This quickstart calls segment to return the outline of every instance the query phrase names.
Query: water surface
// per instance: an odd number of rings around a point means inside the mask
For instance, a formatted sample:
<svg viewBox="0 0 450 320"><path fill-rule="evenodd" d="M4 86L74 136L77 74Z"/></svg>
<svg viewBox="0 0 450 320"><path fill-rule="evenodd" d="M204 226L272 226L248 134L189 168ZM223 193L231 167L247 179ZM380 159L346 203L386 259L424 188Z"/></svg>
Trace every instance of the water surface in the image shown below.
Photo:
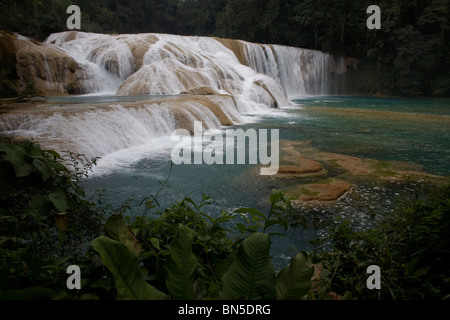
<svg viewBox="0 0 450 320"><path fill-rule="evenodd" d="M247 115L248 123L232 127L245 129L279 129L281 140L311 141L312 146L324 151L380 160L393 160L411 162L423 166L423 170L429 173L450 176L450 101L445 99L409 99L353 97L309 97L293 100L293 105L271 113ZM269 205L268 199L273 188L282 189L297 182L293 180L283 180L258 176L260 165L186 165L174 166L166 187L159 195L158 200L162 209L187 196L199 202L203 193L213 198L213 204L206 209L212 216L222 210L230 212L241 207L253 207L268 213ZM122 151L106 157L94 174L84 185L92 196L96 190L105 189L104 201L117 207L127 199L135 199L127 214L133 215L141 214L143 209L137 205L144 197L156 193L168 176L170 169L170 148L160 148L158 152L146 152L144 147ZM368 224L372 213L392 210L396 204L396 198L403 195L412 195L413 191L400 186L393 192L382 185L354 185L354 192L340 201L330 209L317 208L317 214L341 216L363 226ZM272 252L278 267L287 262L286 258L301 250L307 250L311 248L308 242L320 235L322 231L303 230L298 228L289 230L288 237L275 237Z"/></svg>

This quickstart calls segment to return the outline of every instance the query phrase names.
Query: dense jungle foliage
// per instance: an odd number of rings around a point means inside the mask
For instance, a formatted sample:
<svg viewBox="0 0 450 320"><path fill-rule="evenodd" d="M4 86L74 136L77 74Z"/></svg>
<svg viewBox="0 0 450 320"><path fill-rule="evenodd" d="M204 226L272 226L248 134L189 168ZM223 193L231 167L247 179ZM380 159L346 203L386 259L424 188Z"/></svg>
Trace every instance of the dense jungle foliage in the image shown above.
<svg viewBox="0 0 450 320"><path fill-rule="evenodd" d="M9 30L43 41L50 33L66 31L67 7L72 4L79 5L82 13L82 31L102 33L136 33L149 32L204 36L214 36L266 43L287 45L320 50L330 53L354 57L360 60L359 73L365 76L354 82L359 92L369 94L379 93L412 96L422 95L433 96L450 96L450 0L351 0L213 0L103 0L99 1L77 0L20 0L16 1L0 0L0 29ZM378 5L381 9L382 30L368 30L366 22L369 17L365 10L371 5Z"/></svg>

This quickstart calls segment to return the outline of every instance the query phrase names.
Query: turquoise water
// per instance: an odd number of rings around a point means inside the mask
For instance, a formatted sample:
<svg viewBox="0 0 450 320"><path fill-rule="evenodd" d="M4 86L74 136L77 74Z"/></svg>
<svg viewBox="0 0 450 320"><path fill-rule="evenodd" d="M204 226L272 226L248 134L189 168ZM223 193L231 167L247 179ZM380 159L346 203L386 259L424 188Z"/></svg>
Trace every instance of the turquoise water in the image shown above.
<svg viewBox="0 0 450 320"><path fill-rule="evenodd" d="M424 171L435 174L450 176L450 125L448 121L450 114L450 100L441 99L405 99L342 97L310 97L294 100L294 105L269 114L248 116L250 122L233 128L278 129L282 140L310 140L312 146L324 151L383 160L395 160L413 162L424 167ZM206 209L213 215L223 210L231 212L239 207L253 207L267 213L269 207L268 199L273 188L283 189L297 182L293 179L287 180L259 176L259 165L174 165L166 187L160 194L158 200L162 209L188 196L199 203L203 193L213 197L213 205ZM128 199L134 199L127 214L133 216L144 212L138 205L143 198L157 192L170 171L170 152L149 155L114 170L90 178L84 184L89 194L94 195L97 190L105 190L103 201L117 208ZM375 212L391 210L395 204L395 196L412 192L400 188L393 193L391 189L375 185L354 186L352 194L344 198L331 208L315 208L310 214L342 216L363 227L370 222L370 215ZM276 266L281 267L287 262L287 258L301 250L310 250L309 241L323 234L323 230L314 230L290 229L287 237L274 237L272 251Z"/></svg>
<svg viewBox="0 0 450 320"><path fill-rule="evenodd" d="M322 150L361 157L372 158L379 160L394 160L412 162L423 166L426 172L441 175L450 175L450 100L443 99L372 98L348 97L323 97L319 98L309 98L293 101L305 108L304 110L293 110L289 112L294 116L301 114L300 120L291 122L297 129L288 129L284 131L286 139L299 140L312 140L312 145Z"/></svg>
<svg viewBox="0 0 450 320"><path fill-rule="evenodd" d="M370 97L334 96L329 96L327 97L311 97L299 98L292 100L297 104L314 107L323 107L323 106L335 108L358 109L397 112L443 115L450 115L450 100L445 98L441 99L433 98L410 98Z"/></svg>

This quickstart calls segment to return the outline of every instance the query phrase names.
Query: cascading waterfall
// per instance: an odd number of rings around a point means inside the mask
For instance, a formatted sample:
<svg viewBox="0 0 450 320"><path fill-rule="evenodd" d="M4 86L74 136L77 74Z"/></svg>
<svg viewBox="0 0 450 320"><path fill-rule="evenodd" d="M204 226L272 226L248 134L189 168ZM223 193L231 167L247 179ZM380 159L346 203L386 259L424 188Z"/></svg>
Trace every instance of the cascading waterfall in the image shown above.
<svg viewBox="0 0 450 320"><path fill-rule="evenodd" d="M177 129L186 129L193 132L193 125L195 121L201 121L206 129L218 129L225 124L231 124L241 120L240 115L229 107L233 105L229 97L219 97L214 98L200 97L187 97L181 100L162 99L154 101L150 101L87 105L88 104L73 104L62 106L43 106L34 108L30 110L18 110L0 115L0 130L3 134L33 138L40 142L44 147L56 149L60 151L70 150L82 154L87 160L99 156L104 156L125 149L151 143L152 139L163 137L169 137Z"/></svg>
<svg viewBox="0 0 450 320"><path fill-rule="evenodd" d="M252 90L253 81L264 82L265 91L269 91L271 98L275 98L278 105L286 104L286 94L290 97L306 95L331 94L337 93L332 85L333 74L343 74L346 70L344 58L337 58L319 51L276 45L262 45L236 40L232 40L245 53L245 64L241 63L239 53L231 50L217 39L205 37L192 37L161 34L145 34L113 36L78 32L64 32L51 35L45 43L56 45L88 69L92 69L97 76L92 79L93 84L84 88L86 92L94 93L104 90L109 92L114 91L119 95L168 94L179 94L198 87L209 87L220 93L227 93L246 101L249 96L245 89ZM107 84L102 87L97 84L102 82ZM250 99L249 102L262 103Z"/></svg>
<svg viewBox="0 0 450 320"><path fill-rule="evenodd" d="M67 41L70 33L63 33L61 34L52 34L47 40L47 45L54 45L58 48L63 50L76 61L83 66L86 72L86 81L82 85L81 92L90 93L96 93L105 92L115 94L121 83L133 73L134 67L134 59L130 49L125 43L110 36L98 34L93 35L82 33L77 34L77 41Z"/></svg>
<svg viewBox="0 0 450 320"><path fill-rule="evenodd" d="M50 66L44 53L39 53L35 59L42 59L46 70L38 73L39 79L54 90L69 90L58 84L58 78L69 79L67 68L72 72L70 80L71 91L76 92L122 96L179 95L177 99L165 99L155 102L100 104L49 106L31 111L8 113L0 115L0 128L3 134L34 137L49 147L81 153L87 157L104 156L117 151L144 144L157 137L170 136L175 129L184 128L191 130L194 121L202 121L206 128L217 128L242 122L244 113L256 113L291 104L288 98L303 95L333 93L329 80L331 72L343 73L346 68L344 62L322 52L275 45L260 45L237 40L179 36L163 34L109 35L70 31L51 35L42 46L54 57ZM15 42L34 49L29 39L18 37ZM29 67L21 68L21 76L25 77Z"/></svg>
<svg viewBox="0 0 450 320"><path fill-rule="evenodd" d="M252 68L258 72L269 76L281 84L289 97L296 97L308 95L333 95L337 93L336 85L334 82L334 76L344 74L347 68L343 57L334 57L328 54L319 51L276 45L260 45L243 42L245 49L246 60Z"/></svg>

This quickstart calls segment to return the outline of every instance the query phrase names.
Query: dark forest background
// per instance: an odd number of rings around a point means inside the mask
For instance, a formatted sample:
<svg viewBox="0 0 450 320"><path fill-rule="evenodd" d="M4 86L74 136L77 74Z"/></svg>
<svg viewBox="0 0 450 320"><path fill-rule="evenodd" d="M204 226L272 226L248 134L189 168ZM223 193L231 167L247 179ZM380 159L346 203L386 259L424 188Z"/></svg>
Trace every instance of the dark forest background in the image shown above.
<svg viewBox="0 0 450 320"><path fill-rule="evenodd" d="M148 32L203 36L215 36L271 44L280 44L324 51L332 54L350 56L360 60L360 72L366 77L357 83L365 92L414 96L450 96L450 0L257 0L97 0L22 0L16 1L0 0L0 29L13 31L43 41L50 33L66 31L67 7L72 4L80 6L82 14L82 31L101 33L141 33ZM381 8L382 30L369 30L365 24L369 16L366 12L367 7L374 4Z"/></svg>

